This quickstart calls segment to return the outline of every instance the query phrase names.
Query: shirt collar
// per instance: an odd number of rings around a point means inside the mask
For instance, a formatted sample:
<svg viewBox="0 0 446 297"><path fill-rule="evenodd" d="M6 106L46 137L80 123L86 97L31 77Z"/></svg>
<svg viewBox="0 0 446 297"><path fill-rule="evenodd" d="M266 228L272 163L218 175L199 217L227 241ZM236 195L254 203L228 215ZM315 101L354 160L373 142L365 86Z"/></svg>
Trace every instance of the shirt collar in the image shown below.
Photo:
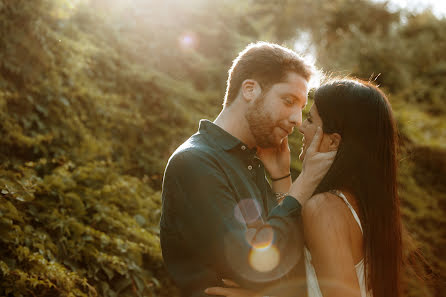
<svg viewBox="0 0 446 297"><path fill-rule="evenodd" d="M249 147L237 138L232 135L223 129L212 122L208 120L200 120L199 127L199 133L204 133L208 135L212 138L215 143L227 151L237 148L250 154L255 154L257 149L249 149Z"/></svg>

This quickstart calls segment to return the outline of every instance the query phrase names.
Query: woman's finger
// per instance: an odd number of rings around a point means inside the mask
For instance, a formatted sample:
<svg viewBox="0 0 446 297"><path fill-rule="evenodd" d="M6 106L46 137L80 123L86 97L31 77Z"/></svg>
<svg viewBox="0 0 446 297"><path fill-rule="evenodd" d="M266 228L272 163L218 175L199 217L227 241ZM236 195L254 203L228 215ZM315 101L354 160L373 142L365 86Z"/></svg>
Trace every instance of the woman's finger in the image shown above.
<svg viewBox="0 0 446 297"><path fill-rule="evenodd" d="M233 281L229 279L222 279L222 281L226 286L233 287L240 287L240 285Z"/></svg>
<svg viewBox="0 0 446 297"><path fill-rule="evenodd" d="M285 151L289 150L288 137L285 137L282 142L280 148L280 149L282 152Z"/></svg>
<svg viewBox="0 0 446 297"><path fill-rule="evenodd" d="M319 148L322 141L322 137L323 133L321 127L317 127L317 129L310 145L307 150L307 155L311 155L319 151Z"/></svg>

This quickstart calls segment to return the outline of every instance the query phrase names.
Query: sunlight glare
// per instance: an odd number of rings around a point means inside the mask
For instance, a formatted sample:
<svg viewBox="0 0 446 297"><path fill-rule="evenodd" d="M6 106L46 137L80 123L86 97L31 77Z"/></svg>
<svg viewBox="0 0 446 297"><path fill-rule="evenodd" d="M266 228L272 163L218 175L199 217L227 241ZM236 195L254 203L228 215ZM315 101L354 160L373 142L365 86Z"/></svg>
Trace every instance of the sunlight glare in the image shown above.
<svg viewBox="0 0 446 297"><path fill-rule="evenodd" d="M251 246L257 249L263 249L268 247L272 244L274 237L274 232L272 228L270 227L265 227L260 230L259 230L254 238L253 236L251 241L249 241L249 242Z"/></svg>
<svg viewBox="0 0 446 297"><path fill-rule="evenodd" d="M54 18L62 20L67 19L69 19L75 12L78 6L82 3L87 3L90 1L88 0L58 0L60 1L56 1L54 6L51 12L51 14Z"/></svg>
<svg viewBox="0 0 446 297"><path fill-rule="evenodd" d="M248 199L244 199L239 202L236 206L234 210L234 215L237 220L241 223L247 224L251 224L258 220L261 216L261 208L259 204L255 199L250 198Z"/></svg>
<svg viewBox="0 0 446 297"><path fill-rule="evenodd" d="M193 50L197 48L198 46L198 37L196 33L192 32L185 32L179 37L178 41L181 49L186 50Z"/></svg>
<svg viewBox="0 0 446 297"><path fill-rule="evenodd" d="M250 253L249 260L250 265L257 271L262 272L267 272L271 271L276 268L279 263L280 259L280 254L277 248L273 245L269 245L268 247L264 248L253 248Z"/></svg>
<svg viewBox="0 0 446 297"><path fill-rule="evenodd" d="M430 8L435 16L439 18L446 18L446 2L438 0L372 0L375 2L387 2L389 7L391 11L393 10L397 10L400 8L406 9L410 11L415 13L419 13L426 9Z"/></svg>
<svg viewBox="0 0 446 297"><path fill-rule="evenodd" d="M305 61L312 65L316 65L317 60L316 58L317 54L317 50L315 45L313 42L311 33L308 31L300 31L299 34L294 42L294 47L293 45L294 50L298 53L303 57ZM316 71L312 76L309 82L309 89L318 88L321 84L324 78L324 73L319 69L315 69Z"/></svg>

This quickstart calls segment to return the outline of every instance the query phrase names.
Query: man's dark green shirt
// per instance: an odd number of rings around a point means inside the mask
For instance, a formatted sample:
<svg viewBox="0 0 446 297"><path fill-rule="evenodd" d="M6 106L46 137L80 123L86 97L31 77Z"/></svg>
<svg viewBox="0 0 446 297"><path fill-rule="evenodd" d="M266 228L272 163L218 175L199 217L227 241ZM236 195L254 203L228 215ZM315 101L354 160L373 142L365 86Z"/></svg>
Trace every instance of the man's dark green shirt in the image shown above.
<svg viewBox="0 0 446 297"><path fill-rule="evenodd" d="M167 270L182 292L184 296L208 296L203 292L206 287L221 285L221 278L231 279L248 288L260 289L288 273L296 263L301 251L296 247L299 239L298 222L301 206L297 200L289 196L278 205L266 178L263 163L257 158L255 150L250 149L242 142L208 120L201 120L198 132L192 136L175 151L169 160L164 174L162 198L162 213L160 225L162 253ZM255 262L264 249L252 249L250 237L254 235L259 237L263 235L263 241L268 243L267 235L272 234L269 251L280 259L276 266L273 262L270 267ZM247 232L251 224L255 224L257 228Z"/></svg>

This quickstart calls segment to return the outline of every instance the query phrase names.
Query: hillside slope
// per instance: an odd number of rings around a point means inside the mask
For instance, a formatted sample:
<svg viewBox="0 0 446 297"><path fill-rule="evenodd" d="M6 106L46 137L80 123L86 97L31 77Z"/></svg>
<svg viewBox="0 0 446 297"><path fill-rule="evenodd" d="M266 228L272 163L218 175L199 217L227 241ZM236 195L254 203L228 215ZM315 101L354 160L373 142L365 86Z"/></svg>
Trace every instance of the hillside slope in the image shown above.
<svg viewBox="0 0 446 297"><path fill-rule="evenodd" d="M227 71L237 52L249 42L259 39L294 42L290 35L297 28L309 30L305 24L287 23L278 9L266 9L268 2L259 4L255 13L242 4L229 1L216 4L198 0L182 5L173 0L158 3L139 0L128 2L116 0L76 1L54 0L0 0L0 296L177 296L176 292L163 267L159 241L160 194L163 169L169 156L177 146L196 130L199 118L215 118L221 106ZM381 71L380 82L390 96L398 121L403 145L399 178L405 224L441 281L445 281L446 199L446 114L444 93L445 49L446 23L427 16L419 16L396 31L365 36L361 29L340 32L346 36L330 43L318 44L319 64L328 71L347 71L364 78ZM446 294L442 285L421 284L409 273L409 296L440 296ZM300 166L296 156L300 145L300 136L295 134L290 141L293 152L293 175L298 174ZM275 24L290 26L288 30L265 30ZM367 53L362 50L371 39L374 45ZM332 9L324 15L331 21L336 11ZM420 48L417 44L435 44ZM388 42L400 38L400 43Z"/></svg>

